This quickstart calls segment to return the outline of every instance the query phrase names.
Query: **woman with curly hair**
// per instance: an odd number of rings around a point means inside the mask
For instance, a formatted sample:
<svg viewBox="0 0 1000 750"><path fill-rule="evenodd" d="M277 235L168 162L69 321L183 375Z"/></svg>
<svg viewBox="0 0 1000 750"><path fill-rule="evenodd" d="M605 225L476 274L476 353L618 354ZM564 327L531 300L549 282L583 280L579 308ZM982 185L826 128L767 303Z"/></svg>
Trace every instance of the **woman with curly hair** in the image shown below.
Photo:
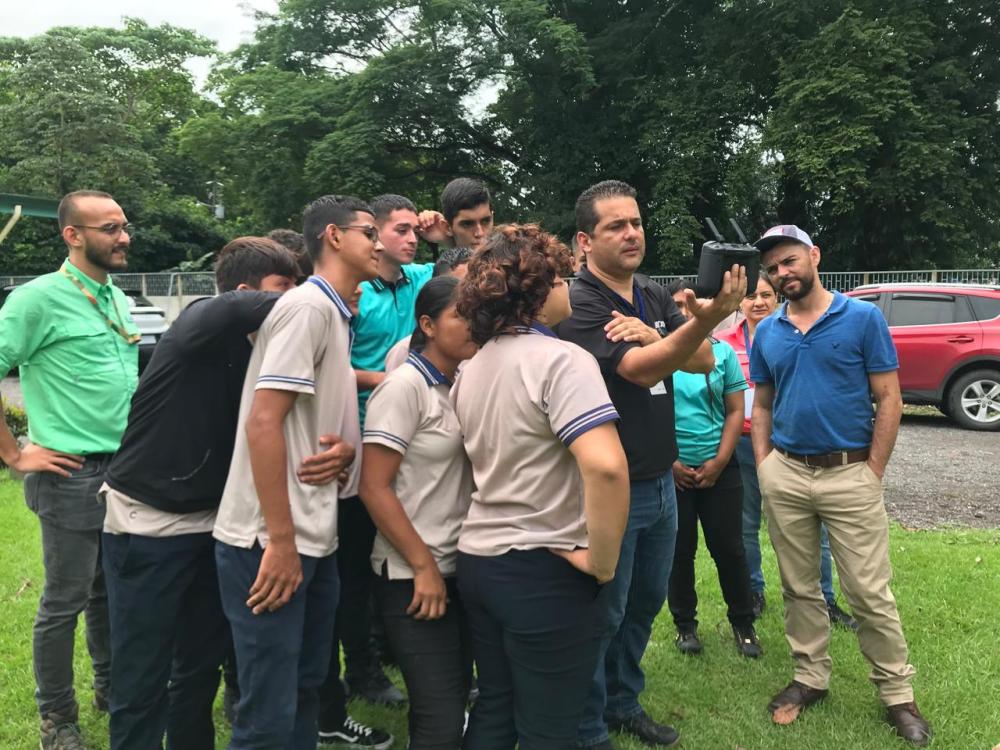
<svg viewBox="0 0 1000 750"><path fill-rule="evenodd" d="M459 537L458 585L471 631L480 691L462 747L471 750L558 750L575 747L578 725L597 658L596 599L600 584L613 578L628 511L627 462L614 424L618 418L594 358L576 345L557 339L550 329L571 314L567 284L561 276L571 273L569 249L535 225L500 226L473 258L459 291L458 312L469 321L470 336L481 349L464 367L451 393L477 489Z"/></svg>

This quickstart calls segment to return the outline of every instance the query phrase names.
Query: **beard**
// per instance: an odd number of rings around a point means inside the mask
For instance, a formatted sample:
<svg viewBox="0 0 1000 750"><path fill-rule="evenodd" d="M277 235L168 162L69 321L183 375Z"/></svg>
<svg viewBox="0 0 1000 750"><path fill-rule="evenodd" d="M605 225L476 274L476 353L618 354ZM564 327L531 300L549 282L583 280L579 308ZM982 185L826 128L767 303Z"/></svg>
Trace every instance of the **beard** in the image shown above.
<svg viewBox="0 0 1000 750"><path fill-rule="evenodd" d="M127 247L123 247L117 245L103 251L90 246L85 247L84 251L87 261L98 268L108 272L118 271L127 267ZM116 259L113 253L120 250L122 254L121 260Z"/></svg>
<svg viewBox="0 0 1000 750"><path fill-rule="evenodd" d="M781 285L781 291L787 300L793 301L797 301L809 295L815 287L815 276L806 278L794 277L785 280ZM798 281L798 288L795 292L790 292L784 287L791 281Z"/></svg>

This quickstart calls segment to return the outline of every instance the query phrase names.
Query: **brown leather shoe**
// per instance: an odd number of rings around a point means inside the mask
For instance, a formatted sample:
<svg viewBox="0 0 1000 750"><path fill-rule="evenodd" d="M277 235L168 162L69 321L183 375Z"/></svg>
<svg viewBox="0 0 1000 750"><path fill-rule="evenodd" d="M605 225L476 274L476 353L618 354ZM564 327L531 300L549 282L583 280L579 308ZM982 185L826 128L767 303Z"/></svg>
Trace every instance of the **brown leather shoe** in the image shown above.
<svg viewBox="0 0 1000 750"><path fill-rule="evenodd" d="M930 726L921 714L913 701L888 707L888 719L898 735L915 746L923 747L929 744L932 733Z"/></svg>
<svg viewBox="0 0 1000 750"><path fill-rule="evenodd" d="M811 688L797 681L793 681L773 698L768 707L775 723L784 725L793 723L800 712L808 706L813 704L827 696L828 690Z"/></svg>

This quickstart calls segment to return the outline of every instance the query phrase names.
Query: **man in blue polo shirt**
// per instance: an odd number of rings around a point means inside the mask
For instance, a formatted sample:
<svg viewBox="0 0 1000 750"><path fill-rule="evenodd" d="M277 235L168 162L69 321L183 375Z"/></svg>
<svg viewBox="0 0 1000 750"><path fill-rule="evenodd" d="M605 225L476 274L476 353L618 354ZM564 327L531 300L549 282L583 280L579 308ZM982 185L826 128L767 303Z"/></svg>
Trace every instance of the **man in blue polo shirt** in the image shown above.
<svg viewBox="0 0 1000 750"><path fill-rule="evenodd" d="M917 746L927 745L932 732L913 701L911 682L915 670L908 662L908 650L889 583L888 523L883 498L882 478L897 436L902 407L896 352L882 313L871 304L825 290L819 280L820 251L805 232L793 225L773 226L757 243L765 272L787 300L777 314L759 323L751 354L750 373L756 385L751 425L753 445L770 536L777 558L784 594L786 635L796 663L793 681L770 702L769 709L776 724L791 724L804 708L826 696L832 664L828 651L830 624L819 582L819 523L826 524L842 587L860 625L858 634L861 650L872 666L871 677L888 709L889 722L900 736Z"/></svg>

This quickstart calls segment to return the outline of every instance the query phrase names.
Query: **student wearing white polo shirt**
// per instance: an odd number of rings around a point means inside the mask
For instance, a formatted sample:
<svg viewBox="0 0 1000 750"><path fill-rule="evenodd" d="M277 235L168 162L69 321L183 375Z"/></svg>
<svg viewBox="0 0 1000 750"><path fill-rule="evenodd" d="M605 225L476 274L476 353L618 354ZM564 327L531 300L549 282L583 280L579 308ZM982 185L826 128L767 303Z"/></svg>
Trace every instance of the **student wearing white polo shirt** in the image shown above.
<svg viewBox="0 0 1000 750"><path fill-rule="evenodd" d="M461 429L448 396L459 363L476 353L467 324L455 311L456 277L432 278L417 295L415 310L417 323L407 361L388 375L369 400L365 425L361 496L378 530L370 562L376 575L375 599L389 645L402 672L409 698L409 750L455 750L461 743L472 665L471 643L455 581L458 536L473 494L472 471L463 448Z"/></svg>
<svg viewBox="0 0 1000 750"><path fill-rule="evenodd" d="M345 302L361 281L375 277L381 247L371 208L354 197L324 196L307 206L304 216L304 235L316 272L307 282L282 296L260 328L245 379L233 458L214 529L218 575L223 608L232 628L241 695L229 750L313 750L317 741L318 690L328 669L339 586L336 564L338 485L308 486L295 473L302 459L315 452L321 435L337 434L360 450L356 381L350 362L350 310Z"/></svg>
<svg viewBox="0 0 1000 750"><path fill-rule="evenodd" d="M600 584L613 578L628 513L628 467L615 426L617 417L595 359L577 345L557 339L549 328L570 315L568 288L562 276L572 272L569 249L535 225L500 227L474 255L460 290L458 312L469 321L472 340L482 348L464 367L451 393L477 487L459 538L458 586L471 630L480 691L463 744L468 750L561 750L575 747L579 722L598 656L597 599Z"/></svg>

